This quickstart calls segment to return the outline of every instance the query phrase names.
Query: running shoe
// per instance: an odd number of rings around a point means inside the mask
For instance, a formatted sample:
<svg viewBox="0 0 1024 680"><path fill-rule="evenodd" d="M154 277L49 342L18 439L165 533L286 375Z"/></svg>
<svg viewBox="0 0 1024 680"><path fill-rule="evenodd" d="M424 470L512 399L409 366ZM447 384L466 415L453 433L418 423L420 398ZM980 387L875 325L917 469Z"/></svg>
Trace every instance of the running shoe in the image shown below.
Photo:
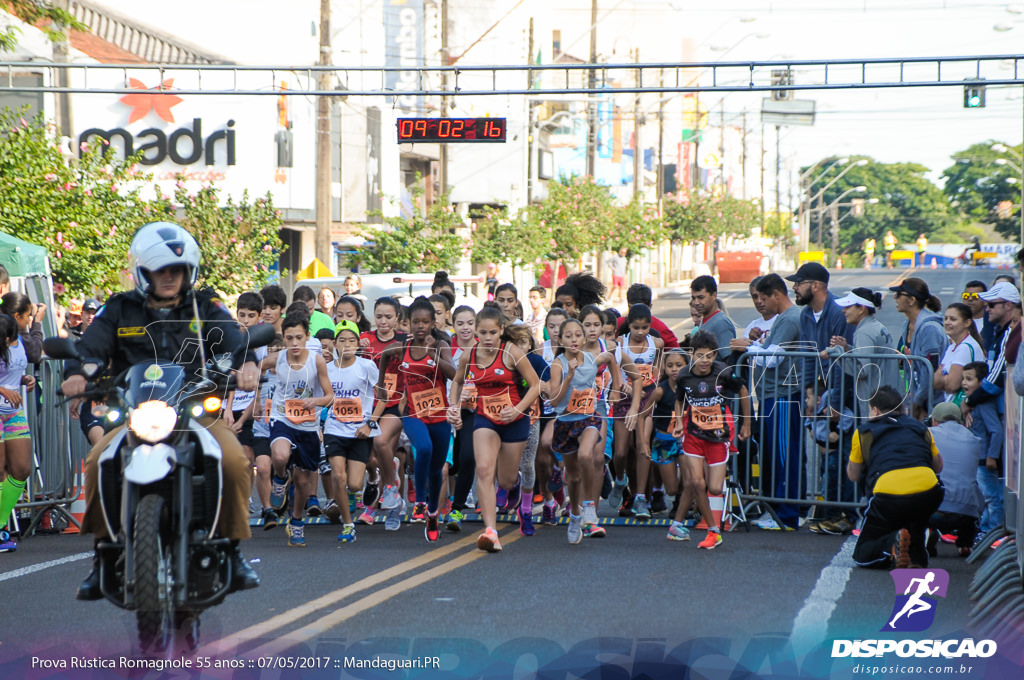
<svg viewBox="0 0 1024 680"><path fill-rule="evenodd" d="M416 503L410 521L413 523L422 523L426 522L426 518L427 508L426 503Z"/></svg>
<svg viewBox="0 0 1024 680"><path fill-rule="evenodd" d="M583 538L582 523L582 517L570 515L567 534L569 543L574 545L581 543Z"/></svg>
<svg viewBox="0 0 1024 680"><path fill-rule="evenodd" d="M722 544L722 537L719 532L709 531L705 539L698 544L698 548L711 550Z"/></svg>
<svg viewBox="0 0 1024 680"><path fill-rule="evenodd" d="M584 524L598 524L599 522L598 516L596 510L596 504L587 502L582 505L582 520Z"/></svg>
<svg viewBox="0 0 1024 680"><path fill-rule="evenodd" d="M279 522L277 513L271 508L267 507L262 510L263 530L269 530L275 528Z"/></svg>
<svg viewBox="0 0 1024 680"><path fill-rule="evenodd" d="M844 516L837 519L820 523L819 528L825 533L831 535L847 535L853 530L853 524Z"/></svg>
<svg viewBox="0 0 1024 680"><path fill-rule="evenodd" d="M633 509L636 519L642 521L649 521L652 516L645 498L638 496L634 500Z"/></svg>
<svg viewBox="0 0 1024 680"><path fill-rule="evenodd" d="M607 496L610 507L618 509L622 505L624 492L627 486L628 482L624 482L614 481L612 487Z"/></svg>
<svg viewBox="0 0 1024 680"><path fill-rule="evenodd" d="M754 522L754 525L763 530L776 531L794 531L795 529L787 525L779 525L774 518L769 515Z"/></svg>
<svg viewBox="0 0 1024 680"><path fill-rule="evenodd" d="M339 524L341 516L341 507L332 499L328 499L328 500L324 507L324 514L332 524Z"/></svg>
<svg viewBox="0 0 1024 680"><path fill-rule="evenodd" d="M489 526L478 538L477 543L478 549L492 553L501 551L502 549L496 530Z"/></svg>
<svg viewBox="0 0 1024 680"><path fill-rule="evenodd" d="M452 497L448 497L443 505L440 510L439 514L442 516L447 516L452 511L453 505Z"/></svg>
<svg viewBox="0 0 1024 680"><path fill-rule="evenodd" d="M522 477L521 473L518 473L517 481L511 490L508 491L506 506L508 511L512 511L519 507L521 500L521 485Z"/></svg>
<svg viewBox="0 0 1024 680"><path fill-rule="evenodd" d="M8 531L4 530L0 530L0 552L13 552L17 550L17 543L13 540Z"/></svg>
<svg viewBox="0 0 1024 680"><path fill-rule="evenodd" d="M659 490L655 490L652 494L651 503L650 501L649 509L652 515L666 511L668 509L665 500L665 495L663 491Z"/></svg>
<svg viewBox="0 0 1024 680"><path fill-rule="evenodd" d="M379 497L379 483L374 483L368 482L366 485L362 495L362 502L365 508L372 508L378 499Z"/></svg>
<svg viewBox="0 0 1024 680"><path fill-rule="evenodd" d="M354 506L356 510L361 512L365 506L363 502L363 491L358 491L351 495L354 499Z"/></svg>
<svg viewBox="0 0 1024 680"><path fill-rule="evenodd" d="M369 526L373 525L374 521L374 514L372 508L364 508L363 512L359 515L356 521L361 524Z"/></svg>
<svg viewBox="0 0 1024 680"><path fill-rule="evenodd" d="M381 509L390 510L400 505L401 499L396 486L394 485L386 485L381 496L380 505Z"/></svg>
<svg viewBox="0 0 1024 680"><path fill-rule="evenodd" d="M565 504L566 498L565 491L564 487L553 492L553 499L558 506Z"/></svg>
<svg viewBox="0 0 1024 680"><path fill-rule="evenodd" d="M447 523L446 525L448 530L457 533L462 531L462 521L466 518L462 510L454 509L447 515Z"/></svg>
<svg viewBox="0 0 1024 680"><path fill-rule="evenodd" d="M910 567L910 556L909 552L910 546L910 535L908 529L900 529L891 550L893 568L904 569Z"/></svg>
<svg viewBox="0 0 1024 680"><path fill-rule="evenodd" d="M956 544L957 536L954 534L940 534L939 538L943 543L952 544Z"/></svg>
<svg viewBox="0 0 1024 680"><path fill-rule="evenodd" d="M600 496L603 499L608 499L613 487L613 481L610 469L606 463L603 472L603 481Z"/></svg>
<svg viewBox="0 0 1024 680"><path fill-rule="evenodd" d="M438 516L436 513L427 517L425 528L425 537L427 541L432 543L440 541L440 530L439 525Z"/></svg>
<svg viewBox="0 0 1024 680"><path fill-rule="evenodd" d="M314 496L310 496L307 501L305 510L307 515L310 517L319 517L322 513L322 509L318 498Z"/></svg>
<svg viewBox="0 0 1024 680"><path fill-rule="evenodd" d="M288 488L290 487L290 478L280 479L272 474L271 481L270 506L274 509L280 512L284 509L286 501Z"/></svg>
<svg viewBox="0 0 1024 680"><path fill-rule="evenodd" d="M542 511L542 518L541 523L545 525L557 525L558 521L556 515L557 505L544 503Z"/></svg>
<svg viewBox="0 0 1024 680"><path fill-rule="evenodd" d="M558 466L554 466L552 473L547 485L548 488L551 492L555 492L563 488L564 483L563 472Z"/></svg>
<svg viewBox="0 0 1024 680"><path fill-rule="evenodd" d="M821 534L827 534L822 525L825 524L825 520L808 520L805 525L808 530L812 533Z"/></svg>
<svg viewBox="0 0 1024 680"><path fill-rule="evenodd" d="M523 536L533 536L535 532L532 515L530 513L524 512L522 508L519 508L518 513L520 532Z"/></svg>
<svg viewBox="0 0 1024 680"><path fill-rule="evenodd" d="M690 541L691 539L689 529L680 524L673 523L668 531L667 538L674 541Z"/></svg>
<svg viewBox="0 0 1024 680"><path fill-rule="evenodd" d="M337 538L338 542L343 543L351 543L356 541L356 532L354 524L346 524Z"/></svg>
<svg viewBox="0 0 1024 680"><path fill-rule="evenodd" d="M304 527L301 521L292 519L287 523L288 547L306 547L306 542L304 536Z"/></svg>
<svg viewBox="0 0 1024 680"><path fill-rule="evenodd" d="M588 524L584 523L582 527L583 538L604 538L606 535L606 530L598 524Z"/></svg>
<svg viewBox="0 0 1024 680"><path fill-rule="evenodd" d="M388 510L385 519L385 531L396 531L400 529L402 520L401 516L404 510L404 502L402 502L397 506Z"/></svg>
<svg viewBox="0 0 1024 680"><path fill-rule="evenodd" d="M633 508L634 502L634 498L625 498L618 508L618 515L621 517L634 517L635 513Z"/></svg>
<svg viewBox="0 0 1024 680"><path fill-rule="evenodd" d="M411 476L407 476L407 502L416 504L416 491L415 487L414 480Z"/></svg>
<svg viewBox="0 0 1024 680"><path fill-rule="evenodd" d="M503 488L499 487L496 493L496 504L498 512L504 512L509 504L509 491Z"/></svg>

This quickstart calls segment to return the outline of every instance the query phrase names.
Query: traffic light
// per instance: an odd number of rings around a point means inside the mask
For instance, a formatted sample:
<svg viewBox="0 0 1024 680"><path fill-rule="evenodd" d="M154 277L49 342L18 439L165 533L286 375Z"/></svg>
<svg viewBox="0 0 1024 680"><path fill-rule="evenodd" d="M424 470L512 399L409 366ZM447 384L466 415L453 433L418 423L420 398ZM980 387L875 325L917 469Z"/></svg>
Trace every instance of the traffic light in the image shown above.
<svg viewBox="0 0 1024 680"><path fill-rule="evenodd" d="M964 97L963 104L964 108L985 108L985 85L978 82L970 82L964 86Z"/></svg>

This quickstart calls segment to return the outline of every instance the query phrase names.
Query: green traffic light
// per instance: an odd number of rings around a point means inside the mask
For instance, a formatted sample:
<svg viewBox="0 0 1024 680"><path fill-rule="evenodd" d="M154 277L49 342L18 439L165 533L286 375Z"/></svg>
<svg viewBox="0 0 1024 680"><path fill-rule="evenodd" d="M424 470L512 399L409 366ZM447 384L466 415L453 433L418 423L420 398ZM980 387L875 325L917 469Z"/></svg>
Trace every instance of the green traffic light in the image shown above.
<svg viewBox="0 0 1024 680"><path fill-rule="evenodd" d="M981 102L980 96L976 94L972 94L968 99L968 107L975 108L979 106Z"/></svg>

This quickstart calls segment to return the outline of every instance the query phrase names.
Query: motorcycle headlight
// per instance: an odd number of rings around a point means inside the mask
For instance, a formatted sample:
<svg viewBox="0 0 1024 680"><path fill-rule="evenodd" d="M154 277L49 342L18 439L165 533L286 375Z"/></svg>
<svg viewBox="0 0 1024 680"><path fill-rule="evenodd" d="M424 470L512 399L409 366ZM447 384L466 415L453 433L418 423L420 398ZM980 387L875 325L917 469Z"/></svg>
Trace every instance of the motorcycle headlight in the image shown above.
<svg viewBox="0 0 1024 680"><path fill-rule="evenodd" d="M149 401L141 404L132 411L129 420L129 429L144 442L156 443L165 439L173 432L177 418L175 410L162 401Z"/></svg>

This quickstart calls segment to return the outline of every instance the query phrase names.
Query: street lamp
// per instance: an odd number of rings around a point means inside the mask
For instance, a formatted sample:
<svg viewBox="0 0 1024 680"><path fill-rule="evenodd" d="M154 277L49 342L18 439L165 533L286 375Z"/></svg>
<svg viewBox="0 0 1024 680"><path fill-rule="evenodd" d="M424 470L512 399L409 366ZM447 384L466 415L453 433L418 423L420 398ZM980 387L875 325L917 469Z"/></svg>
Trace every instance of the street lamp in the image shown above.
<svg viewBox="0 0 1024 680"><path fill-rule="evenodd" d="M801 193L801 198L798 208L798 224L800 228L801 250L807 251L809 244L809 219L804 220L808 215L808 211L805 211L805 203L810 210L810 202L803 199L804 192L809 190L824 176L835 167L846 164L849 160L848 156L838 159L831 164L812 181L806 184L806 188L804 183L806 179L814 170L818 168L825 159L820 160L798 176L798 183Z"/></svg>
<svg viewBox="0 0 1024 680"><path fill-rule="evenodd" d="M867 190L866 186L861 185L848 189L843 192L834 200L822 209L819 221L819 225L823 222L825 212L829 214L831 226L830 230L831 234L830 261L834 263L838 246L838 210L843 198L852 193L862 193ZM821 227L819 226L819 238L821 235Z"/></svg>
<svg viewBox="0 0 1024 680"><path fill-rule="evenodd" d="M868 164L868 159L860 159L847 166L846 168L830 181L808 201L808 205L813 205L815 201L819 201L819 206L825 192L847 173L855 167L862 167ZM818 239L818 244L819 250L822 246L821 220L819 218Z"/></svg>

